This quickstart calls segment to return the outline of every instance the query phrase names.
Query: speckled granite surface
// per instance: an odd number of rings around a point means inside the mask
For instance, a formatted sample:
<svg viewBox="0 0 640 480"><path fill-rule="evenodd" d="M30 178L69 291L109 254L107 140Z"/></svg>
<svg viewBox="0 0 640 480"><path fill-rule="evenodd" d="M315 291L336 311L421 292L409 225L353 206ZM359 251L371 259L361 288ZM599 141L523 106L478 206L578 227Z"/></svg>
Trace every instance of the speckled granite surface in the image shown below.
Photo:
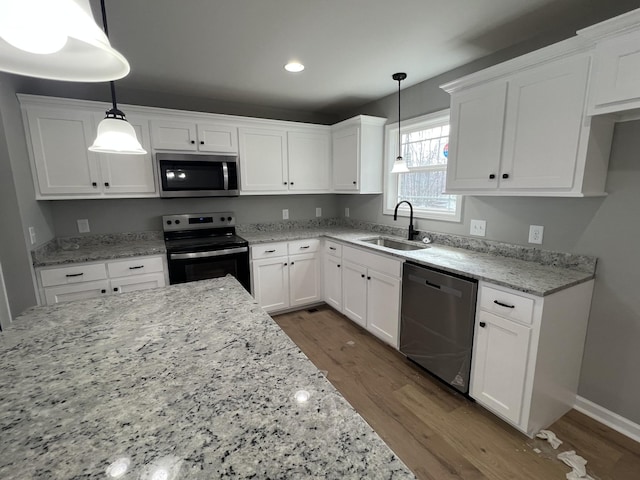
<svg viewBox="0 0 640 480"><path fill-rule="evenodd" d="M387 235L370 231L340 227L322 227L315 229L305 228L274 231L265 231L247 232L241 233L251 244L284 241L323 236L359 247L383 253L426 266L496 284L534 295L545 296L594 278L596 260L592 257L541 251L537 258L525 247L521 247L526 260L506 255L502 249L488 249L484 252L432 243L427 249L414 251L399 251L362 242L361 239ZM510 247L504 244L504 250Z"/></svg>
<svg viewBox="0 0 640 480"><path fill-rule="evenodd" d="M166 250L162 232L140 232L136 233L124 233L104 235L92 235L73 237L64 237L56 239L33 251L32 256L34 267L39 267L105 260L138 256L165 254Z"/></svg>
<svg viewBox="0 0 640 480"><path fill-rule="evenodd" d="M145 291L33 309L20 316L0 337L0 355L2 359L0 399L0 476L3 480L109 478L106 473L129 461L129 469L120 479L209 479L213 478L306 479L401 479L414 477L386 445L234 279L227 277ZM304 404L293 399L298 390L307 390L311 398Z"/></svg>

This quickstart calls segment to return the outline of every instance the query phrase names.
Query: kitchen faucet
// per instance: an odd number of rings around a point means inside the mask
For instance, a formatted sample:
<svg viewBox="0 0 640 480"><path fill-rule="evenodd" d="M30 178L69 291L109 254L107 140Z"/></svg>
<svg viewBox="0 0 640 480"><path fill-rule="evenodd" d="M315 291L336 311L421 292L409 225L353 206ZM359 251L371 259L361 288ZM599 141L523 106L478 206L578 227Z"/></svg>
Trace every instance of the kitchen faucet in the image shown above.
<svg viewBox="0 0 640 480"><path fill-rule="evenodd" d="M394 221L397 221L397 214L399 206L403 203L408 204L410 209L410 215L408 231L408 240L413 240L413 237L418 233L413 227L413 209L412 204L408 201L404 200L397 203L395 207L394 214Z"/></svg>

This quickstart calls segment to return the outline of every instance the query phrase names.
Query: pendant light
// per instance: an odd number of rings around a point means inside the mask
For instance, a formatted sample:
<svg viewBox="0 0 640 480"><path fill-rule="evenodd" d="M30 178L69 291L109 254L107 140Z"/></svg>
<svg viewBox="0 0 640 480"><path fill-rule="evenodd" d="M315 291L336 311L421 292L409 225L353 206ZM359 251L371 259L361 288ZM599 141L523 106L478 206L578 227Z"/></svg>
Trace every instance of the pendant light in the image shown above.
<svg viewBox="0 0 640 480"><path fill-rule="evenodd" d="M97 131L97 137L93 144L89 149L90 151L103 153L126 154L145 154L147 153L138 141L134 128L127 121L123 112L117 108L115 88L115 81L110 81L112 104L112 109L108 110L104 119L99 123ZM108 37L108 30L105 5L104 0L101 0L101 7L104 30L106 36Z"/></svg>
<svg viewBox="0 0 640 480"><path fill-rule="evenodd" d="M101 82L123 78L130 72L130 66L126 59L110 45L107 37L94 20L88 0L0 0L0 69L15 74L56 80L86 82Z"/></svg>
<svg viewBox="0 0 640 480"><path fill-rule="evenodd" d="M402 156L401 129L401 108L400 86L401 82L407 78L407 74L400 72L392 75L393 80L398 81L398 155L393 164L392 168L391 173L405 173L409 172L406 162Z"/></svg>

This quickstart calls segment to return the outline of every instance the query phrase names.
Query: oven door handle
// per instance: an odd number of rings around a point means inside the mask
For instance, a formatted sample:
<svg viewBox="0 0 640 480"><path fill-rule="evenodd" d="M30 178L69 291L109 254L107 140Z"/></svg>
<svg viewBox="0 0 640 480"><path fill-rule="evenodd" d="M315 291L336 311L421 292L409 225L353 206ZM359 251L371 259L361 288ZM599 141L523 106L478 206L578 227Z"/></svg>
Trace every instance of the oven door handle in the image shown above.
<svg viewBox="0 0 640 480"><path fill-rule="evenodd" d="M229 179L228 166L227 162L222 162L223 176L223 189L225 190L229 190Z"/></svg>
<svg viewBox="0 0 640 480"><path fill-rule="evenodd" d="M183 253L173 253L169 254L169 259L172 260L191 259L213 257L222 256L232 254L248 252L248 247L238 247L234 248L212 251L201 252Z"/></svg>

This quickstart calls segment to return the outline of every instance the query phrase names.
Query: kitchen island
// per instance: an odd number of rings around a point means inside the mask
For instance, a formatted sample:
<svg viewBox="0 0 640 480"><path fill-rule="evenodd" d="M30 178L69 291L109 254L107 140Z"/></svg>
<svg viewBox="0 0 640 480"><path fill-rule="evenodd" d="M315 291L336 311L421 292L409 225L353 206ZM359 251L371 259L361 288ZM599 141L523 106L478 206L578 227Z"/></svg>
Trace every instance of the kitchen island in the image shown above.
<svg viewBox="0 0 640 480"><path fill-rule="evenodd" d="M233 277L227 277L108 297L31 309L19 317L0 337L1 370L0 375L0 432L0 479L41 479L103 478L142 479L268 478L275 479L312 478L402 479L415 477Z"/></svg>

